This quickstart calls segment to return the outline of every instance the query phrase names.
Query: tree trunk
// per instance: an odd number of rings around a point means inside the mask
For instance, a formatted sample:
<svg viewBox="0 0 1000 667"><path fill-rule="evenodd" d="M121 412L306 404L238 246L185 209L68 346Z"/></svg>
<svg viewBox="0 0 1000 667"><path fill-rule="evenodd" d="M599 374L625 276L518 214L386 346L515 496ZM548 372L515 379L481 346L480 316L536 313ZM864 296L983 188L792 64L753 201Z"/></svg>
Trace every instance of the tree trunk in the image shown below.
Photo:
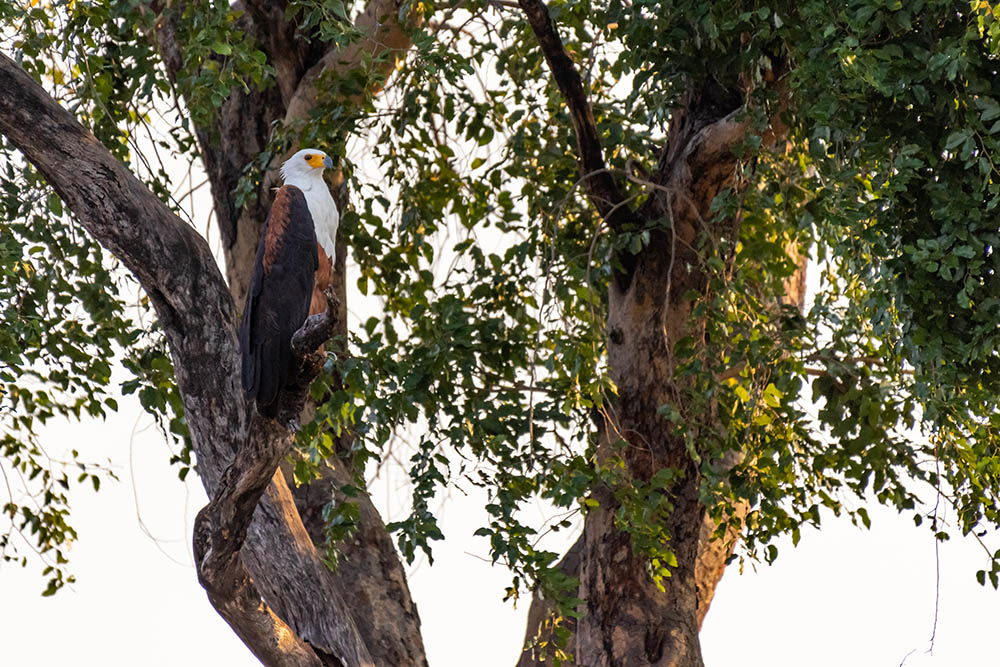
<svg viewBox="0 0 1000 667"><path fill-rule="evenodd" d="M222 483L225 471L239 471L232 466L236 453L249 445L251 433L247 405L238 381L238 355L233 304L206 242L186 223L176 217L87 131L10 59L0 55L0 130L43 174L93 237L118 257L138 279L153 304L168 341L201 475L214 504L226 504L233 499L217 496L221 489L235 487ZM312 600L314 613L298 628L291 613L278 620L269 613L272 608L295 609L300 602L293 589L276 591L263 606L257 593L247 587L241 558L218 571L227 571L244 584L216 586L210 598L230 622L242 622L238 632L257 656L273 665L301 665L303 656L324 653L344 666L371 664L349 612L339 597L318 595ZM268 525L261 532L267 539L289 546L285 562L269 560L248 573L258 585L285 576L307 573L315 549L303 550L282 535L282 529L294 531L296 525L283 515L277 531ZM239 550L243 537L231 538L213 529L212 522L202 522L201 538ZM253 440L268 450L277 451L280 433L256 429ZM257 467L251 485L259 494L258 477L270 478L270 473ZM235 608L254 604L264 613L232 613ZM248 512L257 502L240 504L246 516L239 517L240 526L250 522ZM299 647L296 651L273 652L274 643ZM251 527L248 545L255 542Z"/></svg>
<svg viewBox="0 0 1000 667"><path fill-rule="evenodd" d="M700 667L703 663L697 634L734 542L717 543L711 539L716 527L699 500L700 472L685 443L674 436L657 410L668 403L683 409L691 399L674 373L674 346L689 337L700 351L704 349L704 325L693 317L689 292L705 296L709 283L702 254L715 253L725 266L731 266L732 247L723 241L738 238L738 219L715 220L710 208L715 197L726 189L740 190L737 159L733 152L751 127L739 114L746 92L723 89L712 80L693 86L675 114L654 175L647 181L631 177L646 186L649 198L632 216L627 201L608 177L598 182L593 174L608 174L591 113L580 82L540 0L520 0L574 122L581 173L591 200L614 234L632 224L667 219L667 230L653 228L649 244L638 255L621 257L623 269L609 289L608 368L619 394L604 416L603 451L598 452L598 462L608 459L610 442L622 441L628 479L647 482L661 469L674 469L676 481L667 491L673 506L665 522L669 548L678 561L660 591L650 577L648 560L634 551L631 537L616 526L613 517L618 508L613 489L603 489L593 494L600 506L587 514L579 560L580 596L585 602L575 630L576 664L588 666L643 666ZM536 599L525 643L530 645L545 603ZM794 302L802 301L802 276L787 286ZM764 138L771 145L785 130L778 120ZM518 666L548 664L525 652ZM690 441L698 443L697 420L688 424ZM568 570L576 557L562 562Z"/></svg>
<svg viewBox="0 0 1000 667"><path fill-rule="evenodd" d="M578 664L599 667L657 665L676 667L702 664L697 618L698 600L694 573L700 523L704 510L698 500L696 476L690 474L690 479L675 491L674 509L667 527L671 538L670 547L679 562L665 581L665 591L659 591L649 575L647 559L633 549L630 536L614 527L613 514L615 506L608 493L604 500L607 504L591 512L586 519L581 575L581 596L585 604L577 629L576 659Z"/></svg>
<svg viewBox="0 0 1000 667"><path fill-rule="evenodd" d="M169 340L201 477L214 504L228 502L221 484L235 453L249 441L251 429L238 381L233 302L221 282L208 246L190 228L171 214L86 132L8 60L2 61L4 120L0 128L44 174L91 233L134 272L151 298ZM246 532L246 548L223 568L237 585L218 586L203 578L212 601L256 655L267 664L426 665L417 618L393 545L370 501L361 498L362 517L353 572L337 575L325 567L306 531L283 477L277 474L268 487ZM326 69L349 71L363 59L387 52L391 55L380 62L385 75L393 69L394 57L409 47L409 37L398 27L399 4L391 0L373 0L356 24L365 36L344 51L323 52L304 42L293 21L284 21L284 5L249 1L239 24L269 49L279 86L263 91L233 91L209 127L196 128L210 178L232 291L241 304L254 250L269 204L273 172L262 182L256 203L239 209L233 202L233 190L245 168L267 145L273 121L305 118L315 101L317 76ZM153 35L172 80L183 63L173 21L184 9L184 2L149 6L157 15ZM199 564L211 558L220 533L213 520L199 522ZM342 324L346 322L346 301L343 297L343 254L338 252L339 284ZM264 597L263 615L252 612ZM36 131L51 123L49 132Z"/></svg>

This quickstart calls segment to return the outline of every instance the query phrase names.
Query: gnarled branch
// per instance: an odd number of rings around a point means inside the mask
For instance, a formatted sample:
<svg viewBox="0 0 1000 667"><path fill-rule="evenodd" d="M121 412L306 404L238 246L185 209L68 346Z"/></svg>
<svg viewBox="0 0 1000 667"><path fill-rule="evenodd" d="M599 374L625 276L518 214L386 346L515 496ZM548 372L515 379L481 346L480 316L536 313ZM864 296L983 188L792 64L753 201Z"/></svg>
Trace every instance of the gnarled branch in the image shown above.
<svg viewBox="0 0 1000 667"><path fill-rule="evenodd" d="M293 442L292 433L281 423L256 415L252 423L250 440L238 450L235 459L225 471L212 500L197 516L194 533L194 548L199 579L216 609L258 657L269 666L308 667L364 665L374 664L351 622L341 625L340 640L332 652L312 645L296 634L262 599L262 595L249 576L240 554L247 537L255 509ZM283 391L281 398L281 415L297 418L310 383L322 369L322 357L312 352L333 334L336 315L336 302L330 298L328 311L310 317L292 338L292 347L299 369L292 387Z"/></svg>
<svg viewBox="0 0 1000 667"><path fill-rule="evenodd" d="M243 168L266 148L274 123L307 120L318 99L320 74L325 71L343 74L370 62L377 69L376 78L388 78L397 60L412 43L400 26L400 0L371 0L354 22L362 37L344 48L317 52L317 41L311 40L307 50L297 43L290 53L274 53L277 40L308 41L308 36L292 29L294 21L283 21L272 29L271 19L281 14L283 2L273 7L260 0L242 0L235 5L250 8L237 23L264 43L279 86L264 90L235 90L217 111L208 132L198 131L202 153L210 179L225 253L226 272L235 301L244 300L258 240L276 180L277 169L267 171L259 187L257 201L237 210L231 193L243 174ZM360 506L358 533L338 547L345 553L338 570L330 571L309 548L306 532L320 548L326 540L323 510L342 485L352 481L349 464L338 460L322 468L322 478L294 489L294 501L285 479L276 475L257 512L244 553L249 568L275 572L269 560L293 559L303 570L283 583L276 581L270 600L277 611L279 597L292 598L279 613L287 620L310 615L301 610L313 604L309 598L341 593L351 610L366 645L376 663L418 667L426 664L418 616L405 580L405 574L381 518L366 494L348 500ZM163 12L156 37L170 71L177 72L182 62L168 55L181 52L168 20L181 10L175 1L170 12ZM346 299L344 273L346 244L338 242L333 285L341 303L338 335L346 334ZM329 610L320 607L312 617L328 620ZM262 578L255 581L261 592L273 585ZM302 581L309 581L313 590L303 591Z"/></svg>
<svg viewBox="0 0 1000 667"><path fill-rule="evenodd" d="M262 596L249 575L239 553L244 542L253 512L271 477L268 471L278 464L290 444L289 433L272 421L258 418L255 422L250 446L243 449L225 474L215 497L197 516L194 529L194 548L198 577L213 606L257 657L266 665L288 667L323 667L327 665L344 665L343 661L325 661L317 651L300 637L262 601Z"/></svg>
<svg viewBox="0 0 1000 667"><path fill-rule="evenodd" d="M211 496L226 483L223 471L251 434L244 395L239 384L239 363L233 302L207 243L196 231L174 215L86 130L10 58L0 53L0 130L52 184L86 230L130 269L150 297L167 338L201 476ZM231 595L230 603L246 608L264 598L284 623L262 612L242 618L248 623L240 628L241 637L259 636L275 651L282 646L299 656L300 641L307 641L317 655L335 656L347 666L372 663L342 598L323 574L326 570L306 534L283 479L278 474L254 513L247 510L250 500L260 496L256 488L243 486L230 514L251 520L241 555L247 566L228 570L236 577L217 591ZM296 599L294 581L317 581L307 600ZM274 444L274 436L256 432L260 424L254 426L255 436ZM220 543L216 552L222 557L226 551ZM199 535L206 535L204 520ZM223 557L217 566L228 567ZM239 537L231 532L224 540Z"/></svg>

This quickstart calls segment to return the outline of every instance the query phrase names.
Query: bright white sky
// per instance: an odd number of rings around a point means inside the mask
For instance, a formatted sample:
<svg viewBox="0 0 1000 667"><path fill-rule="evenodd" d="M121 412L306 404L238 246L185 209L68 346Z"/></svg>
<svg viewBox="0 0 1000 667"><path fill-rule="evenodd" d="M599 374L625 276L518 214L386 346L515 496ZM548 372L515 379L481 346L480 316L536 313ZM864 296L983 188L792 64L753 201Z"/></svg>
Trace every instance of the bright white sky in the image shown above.
<svg viewBox="0 0 1000 667"><path fill-rule="evenodd" d="M51 598L41 598L42 580L36 568L0 565L0 633L4 666L100 665L107 667L258 664L211 607L196 580L189 549L191 520L206 500L197 479L180 484L168 462L169 452L153 428L131 435L141 408L131 399L105 423L51 426L46 441L111 458L123 482L106 484L98 494L81 486L71 496L80 539L69 554L79 581ZM976 584L973 573L985 562L980 547L971 540L954 540L941 546L940 613L934 655L927 655L935 608L935 546L928 530L914 528L910 519L888 511L872 511L873 531L855 528L846 521L831 521L822 532L809 531L795 550L788 544L776 564L740 575L734 566L723 580L701 635L708 667L735 665L787 667L897 666L906 658L906 666L998 665L997 650L992 641L1000 614L1000 594ZM436 667L513 667L523 632L526 604L515 610L500 601L509 576L480 559L488 555L484 539L471 537L481 513L482 498L455 493L442 521L447 540L437 544L435 566L418 563L410 584L420 612L430 664ZM377 504L385 505L387 484L375 492Z"/></svg>

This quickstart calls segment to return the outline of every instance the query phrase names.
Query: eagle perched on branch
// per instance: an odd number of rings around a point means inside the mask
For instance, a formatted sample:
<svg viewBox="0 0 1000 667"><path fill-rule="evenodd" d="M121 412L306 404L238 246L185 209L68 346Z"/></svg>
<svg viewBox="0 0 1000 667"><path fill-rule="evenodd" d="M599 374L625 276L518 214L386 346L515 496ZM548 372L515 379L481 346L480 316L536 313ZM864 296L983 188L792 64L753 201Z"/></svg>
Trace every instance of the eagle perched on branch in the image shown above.
<svg viewBox="0 0 1000 667"><path fill-rule="evenodd" d="M242 360L242 386L251 400L255 400L260 414L273 418L277 415L279 393L295 372L291 340L308 316L326 310L327 304L324 292L330 284L339 216L336 205L323 178L323 169L333 167L332 159L321 150L305 149L297 152L282 165L281 173L284 183L277 191L259 244L241 321L239 338Z"/></svg>

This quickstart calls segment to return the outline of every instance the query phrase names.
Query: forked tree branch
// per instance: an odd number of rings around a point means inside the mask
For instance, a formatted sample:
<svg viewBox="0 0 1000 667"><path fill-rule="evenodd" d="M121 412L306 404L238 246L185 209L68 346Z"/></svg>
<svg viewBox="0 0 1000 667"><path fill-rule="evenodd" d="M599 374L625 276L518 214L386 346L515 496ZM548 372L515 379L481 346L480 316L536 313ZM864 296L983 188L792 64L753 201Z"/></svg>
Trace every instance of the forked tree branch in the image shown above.
<svg viewBox="0 0 1000 667"><path fill-rule="evenodd" d="M553 78L569 110L575 133L579 166L585 189L592 203L614 232L619 232L635 221L635 216L606 166L600 139L591 107L580 75L574 63L565 49L542 0L518 0L549 66Z"/></svg>
<svg viewBox="0 0 1000 667"><path fill-rule="evenodd" d="M258 508L242 555L259 589L274 609L316 648L324 637L340 636L345 619L330 611L347 607L375 664L419 667L426 664L418 616L390 536L367 494L346 500L359 506L360 516L357 535L338 546L344 555L336 572L327 569L312 544L321 548L327 541L322 509L335 497L340 486L351 482L349 466L336 461L333 473L325 465L323 478L296 488L293 495L283 477L276 474ZM279 11L284 2L272 7L261 0L245 0L250 9L237 23L260 39L274 68L281 96L270 90L235 91L216 112L209 132L199 132L202 153L212 184L231 293L242 302L278 169L269 169L259 187L257 201L236 209L231 192L242 177L244 167L266 149L274 123L307 121L321 94L320 73L329 69L336 76L367 65L379 70L373 81L384 81L411 41L400 25L400 0L368 0L366 10L354 21L361 39L341 49L327 48L326 53L316 53L317 43L311 42L307 52L298 44L288 53L274 53L280 39L308 40L307 36L293 30L294 19L273 26L267 16ZM182 51L169 21L181 13L183 1L161 15L156 36L165 59ZM333 285L341 300L337 336L346 332L346 296L343 270L346 244L338 243ZM183 63L178 56L167 61L167 70L174 77ZM281 67L274 60L285 58L292 67ZM300 52L309 55L305 60L297 59Z"/></svg>
<svg viewBox="0 0 1000 667"><path fill-rule="evenodd" d="M365 648L357 642L344 642L355 649L350 656L332 655L304 641L262 600L263 596L252 580L240 556L256 507L293 443L292 432L282 423L255 415L251 428L249 441L239 449L234 460L226 470L210 503L197 515L194 531L194 549L199 580L217 611L266 665L286 667L320 667L373 664ZM308 319L291 340L298 367L293 389L282 392L280 413L285 418L296 419L304 402L309 385L322 369L322 355L312 352L330 338L334 329L337 305L331 298L327 310Z"/></svg>
<svg viewBox="0 0 1000 667"><path fill-rule="evenodd" d="M198 578L213 606L264 665L287 667L325 667L329 665L344 665L342 661L324 660L327 656L304 641L262 601L263 596L254 583L240 556L254 510L272 477L273 472L291 445L290 433L273 421L257 417L253 424L251 441L237 455L236 459L224 475L215 498L199 512L195 521L193 542Z"/></svg>
<svg viewBox="0 0 1000 667"><path fill-rule="evenodd" d="M234 471L225 480L223 471L236 452L253 456L245 447L250 430L238 369L234 305L208 245L196 231L168 210L139 180L10 58L0 52L0 130L46 178L88 232L128 267L149 295L168 340L193 445L199 461L199 473L211 495L223 486L235 488L225 520L249 535L238 559L233 560L239 531L215 535L205 533L206 521L199 522L203 546L216 541L217 564L235 577L213 593L232 596L222 603L259 611L246 617L238 632L259 657L287 655L287 661L267 662L276 665L368 665L373 664L342 598L322 576L325 569L296 515L283 478L267 486L258 468L252 483ZM278 456L287 437L257 426L253 434L270 454L268 459L253 466L270 465L270 457ZM296 599L289 580L315 581L316 593L306 601ZM295 662L295 657L308 656L308 647L320 662ZM254 511L262 482L267 488L267 496ZM262 596L275 610L275 614L262 605Z"/></svg>

